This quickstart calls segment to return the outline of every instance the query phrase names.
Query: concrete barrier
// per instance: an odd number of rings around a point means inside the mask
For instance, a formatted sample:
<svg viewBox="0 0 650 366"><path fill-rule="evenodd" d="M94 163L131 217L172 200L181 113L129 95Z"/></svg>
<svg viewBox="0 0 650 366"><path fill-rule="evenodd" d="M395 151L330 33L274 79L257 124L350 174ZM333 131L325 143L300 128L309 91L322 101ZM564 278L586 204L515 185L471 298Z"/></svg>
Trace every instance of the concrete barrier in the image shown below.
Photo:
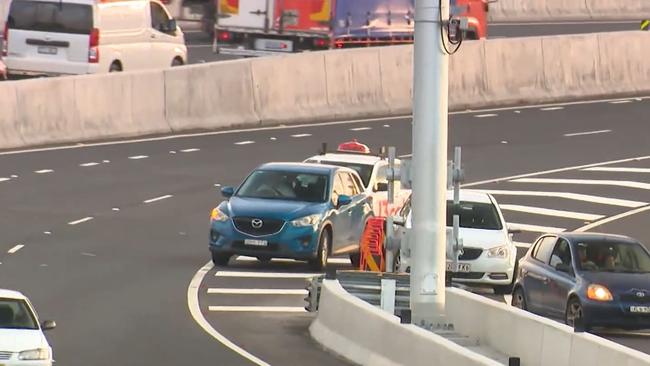
<svg viewBox="0 0 650 366"><path fill-rule="evenodd" d="M19 132L18 123L18 115L19 117L17 98L16 83L2 82L0 86L0 144L8 148L23 146L24 144Z"/></svg>
<svg viewBox="0 0 650 366"><path fill-rule="evenodd" d="M391 115L403 115L411 112L411 106L413 93L412 82L404 82L404 73L413 73L413 46L403 45L402 46L386 47L378 48L382 90L384 102L388 108Z"/></svg>
<svg viewBox="0 0 650 366"><path fill-rule="evenodd" d="M650 16L650 2L643 0L500 0L490 4L489 21L498 22L543 21L567 21L572 20L576 21L595 20L640 20L644 17Z"/></svg>
<svg viewBox="0 0 650 366"><path fill-rule="evenodd" d="M497 366L502 364L469 350L433 333L411 325L401 325L399 318L386 313L371 305L347 293L336 280L324 280L322 289L318 315L310 327L310 333L322 345L349 360L360 365L385 366L400 365L419 366L452 365L456 366L475 365Z"/></svg>
<svg viewBox="0 0 650 366"><path fill-rule="evenodd" d="M638 366L650 364L650 356L588 333L575 333L572 328L559 323L465 291L449 287L446 292L447 314L459 333L477 338L481 344L486 344L500 352L520 358L522 365L533 366L577 366L581 365L596 366L615 365Z"/></svg>

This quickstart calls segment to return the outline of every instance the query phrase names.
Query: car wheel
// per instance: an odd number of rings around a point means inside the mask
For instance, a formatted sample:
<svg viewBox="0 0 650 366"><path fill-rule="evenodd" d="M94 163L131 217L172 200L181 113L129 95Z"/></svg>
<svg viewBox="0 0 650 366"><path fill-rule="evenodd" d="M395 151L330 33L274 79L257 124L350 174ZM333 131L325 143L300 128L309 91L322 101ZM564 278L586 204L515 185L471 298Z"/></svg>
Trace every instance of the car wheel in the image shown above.
<svg viewBox="0 0 650 366"><path fill-rule="evenodd" d="M565 317L565 323L570 326L574 328L577 326L579 327L583 326L586 331L589 328L585 321L583 308L580 302L577 298L573 298L569 300L567 305Z"/></svg>
<svg viewBox="0 0 650 366"><path fill-rule="evenodd" d="M123 71L121 66L118 62L114 62L110 65L109 72L119 72Z"/></svg>
<svg viewBox="0 0 650 366"><path fill-rule="evenodd" d="M331 238L328 230L324 229L321 233L319 239L319 244L318 248L317 257L309 261L309 264L312 269L316 271L323 271L327 265L327 261L329 253L329 249Z"/></svg>
<svg viewBox="0 0 650 366"><path fill-rule="evenodd" d="M177 58L176 58L172 61L171 66L174 67L183 66L183 61Z"/></svg>
<svg viewBox="0 0 650 366"><path fill-rule="evenodd" d="M355 269L359 269L360 265L360 253L353 253L355 254L350 254L349 259L350 257L351 264Z"/></svg>
<svg viewBox="0 0 650 366"><path fill-rule="evenodd" d="M227 266L232 255L220 253L214 253L213 251L212 256L212 261L215 265L222 266Z"/></svg>
<svg viewBox="0 0 650 366"><path fill-rule="evenodd" d="M523 310L527 310L527 307L525 295L523 290L521 287L517 287L514 291L512 297L511 304L512 306Z"/></svg>

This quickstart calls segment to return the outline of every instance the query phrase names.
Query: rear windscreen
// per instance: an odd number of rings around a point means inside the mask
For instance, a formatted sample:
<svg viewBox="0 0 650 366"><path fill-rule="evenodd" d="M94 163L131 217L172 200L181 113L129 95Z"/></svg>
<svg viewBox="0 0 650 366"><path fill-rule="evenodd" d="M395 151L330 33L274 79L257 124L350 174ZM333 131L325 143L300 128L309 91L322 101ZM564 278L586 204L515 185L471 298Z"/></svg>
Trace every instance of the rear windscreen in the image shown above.
<svg viewBox="0 0 650 366"><path fill-rule="evenodd" d="M10 29L37 31L59 33L82 34L90 34L93 27L92 7L88 5L64 3L57 1L48 2L36 1L25 1L21 0L12 2L7 22Z"/></svg>

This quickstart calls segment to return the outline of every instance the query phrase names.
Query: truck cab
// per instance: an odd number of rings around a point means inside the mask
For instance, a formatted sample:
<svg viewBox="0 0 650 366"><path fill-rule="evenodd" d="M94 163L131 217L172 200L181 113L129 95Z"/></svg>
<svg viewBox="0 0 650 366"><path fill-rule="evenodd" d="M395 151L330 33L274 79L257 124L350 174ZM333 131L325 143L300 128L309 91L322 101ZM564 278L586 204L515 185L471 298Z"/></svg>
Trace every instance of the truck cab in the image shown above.
<svg viewBox="0 0 650 366"><path fill-rule="evenodd" d="M489 7L489 3L496 2L493 0L451 0L450 5L450 13L455 17L459 18L463 17L467 19L468 27L470 29L465 30L463 38L469 40L487 39L487 24Z"/></svg>
<svg viewBox="0 0 650 366"><path fill-rule="evenodd" d="M384 217L397 214L402 206L409 196L410 190L402 189L399 182L395 182L394 204L388 204L388 182L387 178L388 160L384 156L376 154L372 154L369 148L365 145L360 143L356 140L352 140L339 145L336 151L332 152L327 152L325 148L319 155L313 156L305 160L306 163L314 163L347 167L356 171L361 179L364 192L372 197L372 204L374 215ZM400 160L396 158L395 163L397 168L400 164Z"/></svg>

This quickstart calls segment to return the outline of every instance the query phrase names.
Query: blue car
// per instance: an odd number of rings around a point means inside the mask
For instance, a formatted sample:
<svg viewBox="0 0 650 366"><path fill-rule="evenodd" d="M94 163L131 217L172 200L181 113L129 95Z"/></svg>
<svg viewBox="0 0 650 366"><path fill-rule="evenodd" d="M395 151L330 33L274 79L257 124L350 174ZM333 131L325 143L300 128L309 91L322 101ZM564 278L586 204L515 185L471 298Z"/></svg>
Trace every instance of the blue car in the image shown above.
<svg viewBox="0 0 650 366"><path fill-rule="evenodd" d="M582 327L586 330L599 327L626 329L650 329L650 252L636 240L625 236L590 233L562 233L558 235L542 235L519 262L518 278L513 289L512 305L544 316L563 320L567 325Z"/></svg>
<svg viewBox="0 0 650 366"><path fill-rule="evenodd" d="M314 270L321 270L326 266L328 255L348 254L354 264L359 262L359 240L367 220L372 214L371 198L365 194L361 181L356 172L348 168L317 164L297 163L267 163L255 169L236 190L231 187L222 187L222 193L227 199L212 211L209 248L215 265L227 265L232 255L243 255L256 257L263 262L275 258L287 258L308 261Z"/></svg>

